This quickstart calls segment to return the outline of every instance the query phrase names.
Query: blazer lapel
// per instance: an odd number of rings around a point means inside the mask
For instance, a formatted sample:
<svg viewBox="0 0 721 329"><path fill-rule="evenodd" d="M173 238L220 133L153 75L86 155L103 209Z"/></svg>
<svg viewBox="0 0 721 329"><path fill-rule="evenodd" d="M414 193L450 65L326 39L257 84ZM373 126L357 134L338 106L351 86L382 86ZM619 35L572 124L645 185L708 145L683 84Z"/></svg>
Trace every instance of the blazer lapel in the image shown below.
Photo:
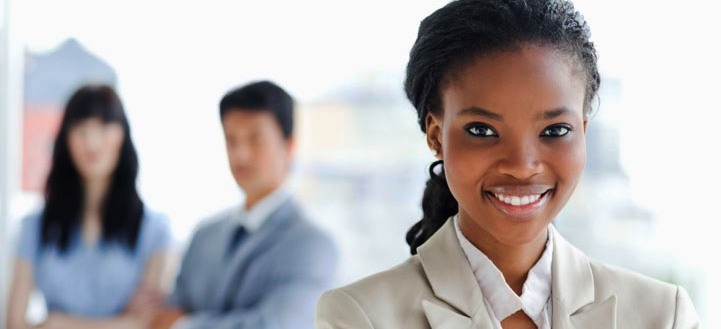
<svg viewBox="0 0 721 329"><path fill-rule="evenodd" d="M594 307L578 312L575 314L571 315L570 320L573 325L577 328L604 329L610 328L615 329L616 327L616 296L611 296L610 298Z"/></svg>
<svg viewBox="0 0 721 329"><path fill-rule="evenodd" d="M422 305L426 316L432 329L459 329L472 328L473 323L470 317L458 313L457 312L436 304L427 300L423 300Z"/></svg>
<svg viewBox="0 0 721 329"><path fill-rule="evenodd" d="M594 279L588 258L580 251L567 242L553 226L548 227L553 230L554 246L552 273L553 319L553 328L557 329L616 328L616 296L612 295L597 301L594 286Z"/></svg>
<svg viewBox="0 0 721 329"><path fill-rule="evenodd" d="M483 302L483 297L479 285L461 248L454 229L453 222L450 218L433 236L418 249L418 256L431 287L438 300L423 299L422 307L432 329L461 328L492 328L493 325Z"/></svg>
<svg viewBox="0 0 721 329"><path fill-rule="evenodd" d="M212 294L209 296L211 301L208 305L212 305L211 309L221 309L225 299L225 295L228 289L228 286L241 264L243 258L238 256L247 248L248 242L252 239L252 235L248 234L232 254L225 255L234 231L239 224L236 218L232 217L227 219L226 229L222 232L224 237L217 237L217 243L222 244L223 248L219 248L222 252L215 256L223 259L218 269L209 269L221 272L217 280L213 284Z"/></svg>
<svg viewBox="0 0 721 329"><path fill-rule="evenodd" d="M229 215L223 221L221 227L217 228L214 232L210 232L202 242L204 248L209 250L201 257L208 257L212 253L213 262L207 267L201 270L210 274L206 277L207 283L203 297L202 308L206 308L212 304L214 308L218 301L217 294L223 290L217 283L224 281L230 270L229 262L232 260L231 255L226 255L230 257L225 257L227 249L230 243L232 233L237 226L237 219Z"/></svg>
<svg viewBox="0 0 721 329"><path fill-rule="evenodd" d="M270 214L268 218L258 231L251 233L242 241L228 261L223 268L219 269L222 273L216 285L212 304L214 309L225 309L232 300L230 299L236 296L244 278L244 273L247 268L245 263L253 260L254 254L257 250L258 245L264 242L274 240L268 235L277 234L276 226L287 219L288 215L287 211L289 207L288 200L280 206L280 207ZM229 230L227 239L218 239L228 243L233 230Z"/></svg>

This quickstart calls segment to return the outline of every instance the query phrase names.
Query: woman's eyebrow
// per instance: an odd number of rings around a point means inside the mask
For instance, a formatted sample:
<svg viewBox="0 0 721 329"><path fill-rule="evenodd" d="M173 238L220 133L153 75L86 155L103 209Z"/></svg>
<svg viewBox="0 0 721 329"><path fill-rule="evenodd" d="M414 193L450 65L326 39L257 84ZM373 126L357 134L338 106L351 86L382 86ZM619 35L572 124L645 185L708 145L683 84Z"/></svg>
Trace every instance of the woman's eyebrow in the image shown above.
<svg viewBox="0 0 721 329"><path fill-rule="evenodd" d="M470 107L460 111L457 116L468 115L477 115L485 117L489 119L503 122L503 117L499 114L493 112L479 107Z"/></svg>
<svg viewBox="0 0 721 329"><path fill-rule="evenodd" d="M537 119L538 121L547 120L553 119L563 115L571 113L572 111L566 107L560 107L558 108L546 111L538 115Z"/></svg>
<svg viewBox="0 0 721 329"><path fill-rule="evenodd" d="M474 106L461 110L458 114L458 116L469 115L476 115L485 117L489 119L503 122L503 117L499 114L498 114L486 109ZM545 111L537 116L537 120L548 120L553 119L573 112L568 108L563 106L551 110Z"/></svg>

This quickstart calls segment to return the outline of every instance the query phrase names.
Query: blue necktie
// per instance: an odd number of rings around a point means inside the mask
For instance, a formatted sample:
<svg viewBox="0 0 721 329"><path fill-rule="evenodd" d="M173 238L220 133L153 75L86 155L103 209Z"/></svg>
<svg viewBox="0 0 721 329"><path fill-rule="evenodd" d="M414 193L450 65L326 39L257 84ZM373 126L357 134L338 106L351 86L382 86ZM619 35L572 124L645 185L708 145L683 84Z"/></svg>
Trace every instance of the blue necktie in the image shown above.
<svg viewBox="0 0 721 329"><path fill-rule="evenodd" d="M229 242L228 248L226 252L226 258L232 257L244 238L246 237L248 233L246 229L245 229L243 225L238 225L234 232L232 232L231 238Z"/></svg>

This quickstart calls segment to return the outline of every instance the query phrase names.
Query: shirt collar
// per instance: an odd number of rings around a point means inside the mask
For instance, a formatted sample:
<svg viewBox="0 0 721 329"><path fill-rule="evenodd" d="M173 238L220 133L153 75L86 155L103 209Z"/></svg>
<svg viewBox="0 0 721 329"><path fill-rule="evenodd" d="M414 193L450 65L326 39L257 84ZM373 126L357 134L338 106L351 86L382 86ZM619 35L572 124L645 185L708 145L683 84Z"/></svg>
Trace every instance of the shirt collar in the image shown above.
<svg viewBox="0 0 721 329"><path fill-rule="evenodd" d="M463 251L469 262L480 287L485 300L489 304L495 318L500 321L521 309L533 320L537 327L542 328L542 323L546 322L544 311L551 294L551 269L553 249L552 228L549 224L549 234L544 251L537 263L530 269L520 297L508 286L501 272L486 255L470 243L462 233L459 226L457 215L453 217L455 231Z"/></svg>
<svg viewBox="0 0 721 329"><path fill-rule="evenodd" d="M244 203L240 205L238 211L236 212L238 220L249 233L253 233L258 230L272 213L276 210L290 197L291 193L285 186L281 186L260 200L249 209L245 209Z"/></svg>

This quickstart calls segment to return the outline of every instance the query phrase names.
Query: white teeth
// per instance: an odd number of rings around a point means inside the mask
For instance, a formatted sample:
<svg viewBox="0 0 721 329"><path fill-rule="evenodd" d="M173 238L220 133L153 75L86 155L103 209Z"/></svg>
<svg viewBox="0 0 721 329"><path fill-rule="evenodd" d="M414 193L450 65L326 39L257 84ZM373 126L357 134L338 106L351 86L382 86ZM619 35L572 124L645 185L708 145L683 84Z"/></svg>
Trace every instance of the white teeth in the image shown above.
<svg viewBox="0 0 721 329"><path fill-rule="evenodd" d="M536 202L541 196L541 194L528 195L520 196L509 196L497 193L493 193L495 197L504 203L515 206L522 206L530 204Z"/></svg>

